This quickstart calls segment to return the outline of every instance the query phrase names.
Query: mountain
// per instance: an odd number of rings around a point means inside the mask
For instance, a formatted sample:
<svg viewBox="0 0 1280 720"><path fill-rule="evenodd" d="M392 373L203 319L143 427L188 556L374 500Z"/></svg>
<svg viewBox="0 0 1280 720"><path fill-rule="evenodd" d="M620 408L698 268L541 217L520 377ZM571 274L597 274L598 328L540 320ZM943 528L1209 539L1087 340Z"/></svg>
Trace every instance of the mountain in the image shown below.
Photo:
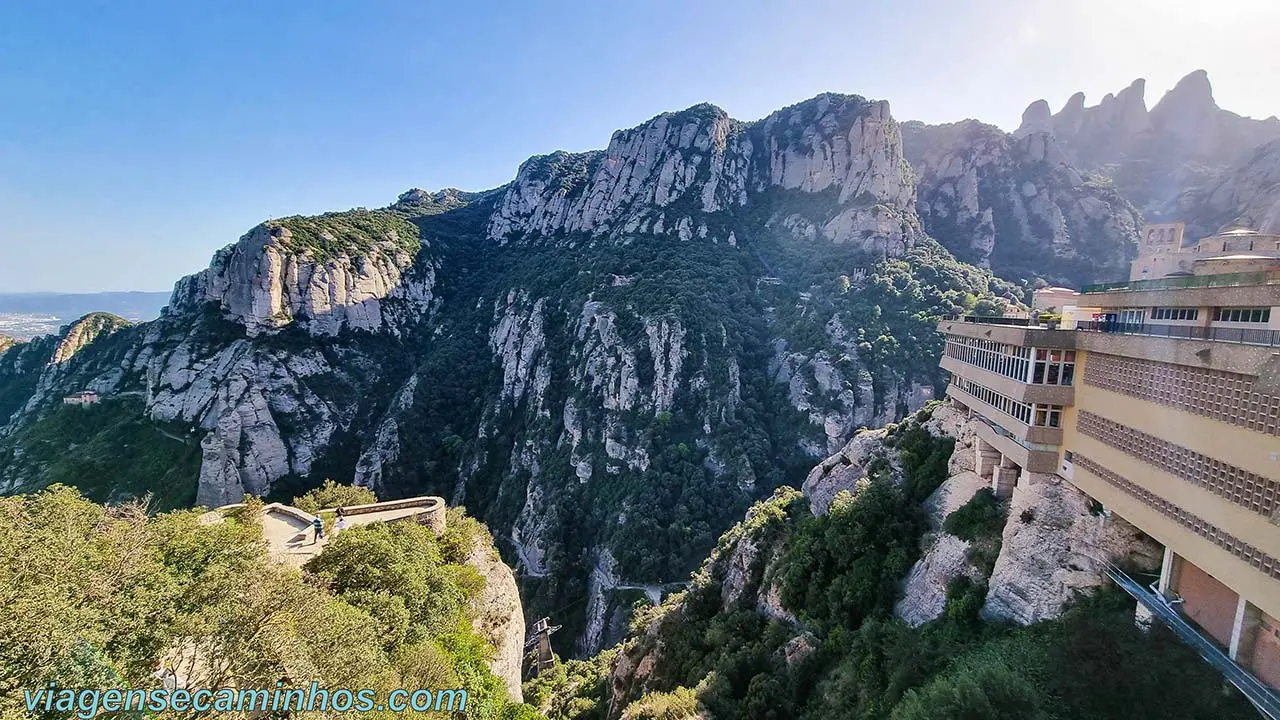
<svg viewBox="0 0 1280 720"><path fill-rule="evenodd" d="M1125 275L1133 257L1142 220L1140 214L1105 178L1075 168L1051 132L1010 135L993 126L968 120L949 125L929 126L916 122L905 123L903 130L907 156L919 174L918 207L924 228L962 260L990 268L1001 277L1026 281L1035 277L1057 285L1076 285Z"/></svg>
<svg viewBox="0 0 1280 720"><path fill-rule="evenodd" d="M1145 100L1145 81L1140 79L1118 93L1105 96L1097 106L1086 107L1083 93L1074 94L1057 114L1050 113L1048 104L1041 99L1028 107L1016 136L1049 131L1057 140L1070 161L1085 170L1101 173L1113 179L1117 190L1138 207L1150 221L1185 220L1204 235L1220 229L1207 218L1183 216L1179 199L1185 192L1201 190L1236 178L1261 146L1280 139L1280 120L1274 116L1261 120L1244 117L1217 106L1207 72L1198 69L1183 78L1148 111Z"/></svg>
<svg viewBox="0 0 1280 720"><path fill-rule="evenodd" d="M1159 546L1123 521L1100 526L1085 495L1066 484L1032 486L1008 502L997 501L973 472L972 425L946 404L933 404L891 427L861 433L814 469L801 491L785 487L755 505L725 534L684 591L638 613L623 644L588 660L562 663L525 684L524 698L551 720L659 718L749 720L760 717L919 720L942 718L1253 718L1257 713L1241 694L1225 689L1220 675L1161 625L1143 631L1134 623L1133 602L1106 581L1101 560L1149 570L1160 563Z"/></svg>
<svg viewBox="0 0 1280 720"><path fill-rule="evenodd" d="M0 332L18 339L30 339L39 335L56 333L60 326L93 312L108 312L135 322L151 320L157 318L171 294L162 292L108 292L78 294L56 293L0 293Z"/></svg>
<svg viewBox="0 0 1280 720"><path fill-rule="evenodd" d="M1280 142L1280 119L1253 120L1218 107L1206 73L1197 70L1184 78L1149 111L1145 104L1143 79L1087 108L1083 93L1074 94L1056 114L1044 99L1031 103L1013 134L972 119L940 126L908 121L901 126L906 156L917 174L917 207L924 229L962 260L990 268L999 276L1013 280L1072 286L1125 276L1142 222L1185 221L1189 238L1199 239L1232 224L1271 229L1280 221L1276 142Z"/></svg>
<svg viewBox="0 0 1280 720"><path fill-rule="evenodd" d="M521 164L511 184L481 192L409 190L386 207L267 220L215 254L208 268L178 281L162 315L147 323L94 314L60 332L0 350L0 492L25 492L55 483L74 484L98 503L150 495L155 509L232 504L248 494L286 500L330 478L374 488L384 498L438 493L485 522L518 574L526 612L565 625L554 639L560 653L585 657L623 636L635 599L676 591L745 510L783 485L801 486L815 464L843 450L859 429L885 426L919 409L943 389L937 319L961 312L999 313L1036 282L1073 283L1122 275L1142 218L1120 180L1143 177L1133 152L1094 167L1083 130L1060 139L1056 116L1012 135L972 120L941 127L895 121L886 102L826 93L751 122L739 122L711 104L662 114L613 136L604 150L536 156ZM1216 155L1270 128L1215 110L1197 115L1195 85L1135 121L1133 92L1114 104L1115 122L1080 122L1187 144L1186 118L1210 117L1220 140L1184 151L1216 168L1213 183L1179 191L1179 200L1206 218L1273 217L1273 145L1228 162ZM63 396L85 389L98 392L97 405L63 405Z"/></svg>
<svg viewBox="0 0 1280 720"><path fill-rule="evenodd" d="M268 220L216 254L207 269L178 281L165 313L152 322L100 329L88 344L66 334L19 345L0 354L0 489L15 493L74 477L94 501L113 501L150 492L162 506L229 504L248 493L286 499L330 477L375 488L384 497L440 493L487 523L519 573L529 615L552 614L566 627L556 638L563 652L588 654L620 636L635 596L679 584L748 505L786 482L799 483L815 460L839 449L859 427L883 425L923 405L941 390L937 318L976 309L994 313L1022 291L952 257L925 233L916 211L916 189L898 125L885 102L828 93L746 124L707 104L660 116L614 135L604 151L547 154L527 160L507 186L480 193L409 191L388 207ZM102 401L90 407L62 406L63 394L95 389Z"/></svg>

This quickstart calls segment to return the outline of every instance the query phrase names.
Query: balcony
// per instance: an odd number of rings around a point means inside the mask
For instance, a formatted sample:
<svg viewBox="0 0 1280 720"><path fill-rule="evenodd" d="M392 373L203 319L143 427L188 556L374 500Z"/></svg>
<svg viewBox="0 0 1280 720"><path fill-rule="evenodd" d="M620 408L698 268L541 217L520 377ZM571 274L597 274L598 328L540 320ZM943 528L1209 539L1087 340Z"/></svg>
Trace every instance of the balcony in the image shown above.
<svg viewBox="0 0 1280 720"><path fill-rule="evenodd" d="M1082 290L1081 304L1104 309L1134 307L1268 307L1280 304L1280 271L1254 272L1178 277L1092 285Z"/></svg>
<svg viewBox="0 0 1280 720"><path fill-rule="evenodd" d="M1072 405L1074 401L1074 386L1068 385L1032 384L1004 375L999 374L944 354L940 361L940 367L955 375L966 378L1020 402L1056 405Z"/></svg>
<svg viewBox="0 0 1280 720"><path fill-rule="evenodd" d="M1035 324L1029 318L999 318L976 316L966 316L962 318L950 319L940 321L937 328L940 333L994 341L1016 346L1044 348L1074 349L1075 336L1073 332L1057 329Z"/></svg>
<svg viewBox="0 0 1280 720"><path fill-rule="evenodd" d="M1125 335L1136 335L1177 338L1274 347L1280 347L1280 330L1273 330L1265 328L1248 328L1138 323L1132 323L1097 321L1085 321L1077 324L1077 329L1086 332L1098 332Z"/></svg>
<svg viewBox="0 0 1280 720"><path fill-rule="evenodd" d="M1027 424L958 387L955 383L950 383L946 391L947 395L969 408L976 413L1007 430L1011 436L1021 442L1041 446L1058 446L1062 444L1063 430L1057 427L1032 426Z"/></svg>
<svg viewBox="0 0 1280 720"><path fill-rule="evenodd" d="M1125 281L1087 285L1081 289L1081 295L1121 292L1128 292L1158 290L1171 290L1191 288L1240 287L1264 285L1280 285L1280 271L1265 271L1263 272L1235 273L1164 278L1134 281Z"/></svg>

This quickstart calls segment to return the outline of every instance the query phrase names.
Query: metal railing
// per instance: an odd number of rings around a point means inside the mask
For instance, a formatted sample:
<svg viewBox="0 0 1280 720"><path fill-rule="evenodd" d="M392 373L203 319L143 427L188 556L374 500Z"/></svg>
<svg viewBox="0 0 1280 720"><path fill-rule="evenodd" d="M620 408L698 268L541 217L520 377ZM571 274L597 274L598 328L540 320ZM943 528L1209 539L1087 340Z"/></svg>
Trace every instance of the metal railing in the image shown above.
<svg viewBox="0 0 1280 720"><path fill-rule="evenodd" d="M1124 281L1087 285L1082 288L1081 294L1091 294L1111 292L1155 290L1212 287L1229 287L1280 284L1280 271L1259 271L1243 273L1228 273L1212 275L1190 276L1132 281Z"/></svg>
<svg viewBox="0 0 1280 720"><path fill-rule="evenodd" d="M1124 572L1109 562L1103 561L1102 565L1105 572L1119 587L1132 596L1220 673L1246 697L1260 713L1272 720L1280 720L1280 699L1275 692L1234 661L1215 644L1206 638L1192 626L1161 597L1143 587Z"/></svg>
<svg viewBox="0 0 1280 720"><path fill-rule="evenodd" d="M1037 324L1030 317L979 316L981 315L965 315L954 319L965 322L974 323L1013 326L1033 326Z"/></svg>
<svg viewBox="0 0 1280 720"><path fill-rule="evenodd" d="M1078 330L1094 332L1179 338L1276 347L1280 347L1280 330L1273 330L1265 328L1248 328L1136 323L1100 320L1079 322L1076 326Z"/></svg>

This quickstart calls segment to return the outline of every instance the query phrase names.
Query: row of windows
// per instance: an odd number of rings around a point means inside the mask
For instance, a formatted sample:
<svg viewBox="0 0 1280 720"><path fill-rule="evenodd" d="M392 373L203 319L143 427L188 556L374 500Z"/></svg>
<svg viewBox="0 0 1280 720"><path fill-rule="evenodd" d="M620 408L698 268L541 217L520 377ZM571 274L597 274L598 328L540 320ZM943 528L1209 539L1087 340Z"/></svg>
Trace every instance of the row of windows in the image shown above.
<svg viewBox="0 0 1280 720"><path fill-rule="evenodd" d="M1259 323L1269 323L1271 308L1265 308L1215 308L1213 321L1218 322L1236 322Z"/></svg>
<svg viewBox="0 0 1280 720"><path fill-rule="evenodd" d="M1280 482L1268 479L1243 469L1199 453L1081 409L1077 419L1077 428L1083 434L1124 452L1191 483L1204 488L1239 505L1269 518L1276 507L1280 493Z"/></svg>
<svg viewBox="0 0 1280 720"><path fill-rule="evenodd" d="M998 342L964 337L948 336L945 350L945 354L962 362L1002 375L1022 381L1026 379L1031 348L1015 346Z"/></svg>
<svg viewBox="0 0 1280 720"><path fill-rule="evenodd" d="M1016 380L1036 384L1073 385L1075 365L1075 351L1069 350L1039 348L1035 350L1035 363L1030 363L1031 348L1010 345L988 340L949 336L946 344L945 355L966 363Z"/></svg>
<svg viewBox="0 0 1280 720"><path fill-rule="evenodd" d="M1134 497L1156 511L1170 518L1221 548L1240 558L1270 577L1280 579L1280 560L1226 532L1216 526L1124 478L1076 452L1070 460L1076 465Z"/></svg>
<svg viewBox="0 0 1280 720"><path fill-rule="evenodd" d="M1198 320L1198 308L1174 307L1158 307L1152 309L1151 315L1151 319L1156 320Z"/></svg>
<svg viewBox="0 0 1280 720"><path fill-rule="evenodd" d="M953 375L952 381L961 390L977 398L983 402L1011 416L1025 424L1043 427L1061 427L1062 405L1029 404L1017 401L1007 396L963 378Z"/></svg>
<svg viewBox="0 0 1280 720"><path fill-rule="evenodd" d="M1220 307L1213 310L1213 322L1269 323L1270 319L1271 307L1239 308ZM1150 307L1150 320L1188 320L1193 321L1198 319L1198 308L1178 307ZM1119 321L1123 323L1142 324L1147 313L1147 308L1128 308L1119 310Z"/></svg>

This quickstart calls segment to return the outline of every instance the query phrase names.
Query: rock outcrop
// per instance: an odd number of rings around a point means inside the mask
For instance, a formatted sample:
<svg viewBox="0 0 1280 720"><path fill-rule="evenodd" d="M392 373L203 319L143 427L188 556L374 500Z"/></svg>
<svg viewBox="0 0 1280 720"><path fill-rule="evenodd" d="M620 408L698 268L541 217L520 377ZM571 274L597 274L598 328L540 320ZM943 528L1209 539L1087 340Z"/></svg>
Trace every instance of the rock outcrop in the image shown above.
<svg viewBox="0 0 1280 720"><path fill-rule="evenodd" d="M753 193L775 188L810 193L834 192L834 205L823 215L806 219L810 226L833 242L859 244L882 253L899 255L922 236L913 214L914 190L910 170L903 158L898 128L885 102L828 94L783 110L750 125L735 121L713 105L700 105L681 112L661 114L640 127L615 133L607 150L581 154L557 153L527 160L500 201L487 229L490 238L502 243L579 234L620 238L649 234L729 242L733 232L724 226L723 210L749 205Z"/></svg>
<svg viewBox="0 0 1280 720"><path fill-rule="evenodd" d="M919 174L918 209L925 229L962 259L1013 278L1043 277L1051 283L1071 285L1124 275L1133 256L1142 218L1115 190L1071 165L1052 133L1024 130L1013 136L975 121L964 121L953 125L932 127L915 124L903 129L913 165Z"/></svg>
<svg viewBox="0 0 1280 720"><path fill-rule="evenodd" d="M1223 171L1203 187L1190 190L1179 197L1177 216L1188 220L1187 235L1191 237L1202 237L1233 226L1251 228L1265 234L1280 234L1280 139L1260 146L1240 161Z"/></svg>
<svg viewBox="0 0 1280 720"><path fill-rule="evenodd" d="M490 543L486 541L477 543L466 563L476 568L485 581L485 588L475 600L472 610L475 629L494 647L494 656L490 663L491 670L504 682L511 698L518 702L522 701L522 665L524 653L525 631L524 613L514 575L509 567L504 564Z"/></svg>
<svg viewBox="0 0 1280 720"><path fill-rule="evenodd" d="M1089 497L1066 482L1046 482L1015 490L1003 535L1001 551L989 581L987 599L982 611L984 617L1027 624L1059 616L1068 602L1080 593L1109 583L1102 569L1106 562L1150 568L1158 567L1162 553L1161 546L1121 518L1092 512Z"/></svg>
<svg viewBox="0 0 1280 720"><path fill-rule="evenodd" d="M296 324L312 335L333 336L344 330L398 329L404 318L387 305L397 299L415 309L414 316L425 314L432 302L436 268L429 262L413 264L419 248L418 229L392 213L354 212L313 219L286 219L258 225L235 244L218 251L208 269L177 282L169 310L176 315L193 311L210 302L228 319L244 327L250 337Z"/></svg>
<svg viewBox="0 0 1280 720"><path fill-rule="evenodd" d="M1140 79L1115 95L1108 94L1098 105L1086 107L1084 94L1076 93L1056 115L1044 116L1045 101L1037 100L1028 107L1016 136L1045 132L1052 132L1071 163L1082 169L1103 173L1114 179L1116 188L1151 220L1198 220L1176 214L1178 198L1184 193L1204 188L1229 166L1240 161L1262 144L1280 139L1280 121L1275 116L1262 120L1247 118L1218 107L1206 72L1198 69L1181 79L1149 112L1144 100L1145 82Z"/></svg>

